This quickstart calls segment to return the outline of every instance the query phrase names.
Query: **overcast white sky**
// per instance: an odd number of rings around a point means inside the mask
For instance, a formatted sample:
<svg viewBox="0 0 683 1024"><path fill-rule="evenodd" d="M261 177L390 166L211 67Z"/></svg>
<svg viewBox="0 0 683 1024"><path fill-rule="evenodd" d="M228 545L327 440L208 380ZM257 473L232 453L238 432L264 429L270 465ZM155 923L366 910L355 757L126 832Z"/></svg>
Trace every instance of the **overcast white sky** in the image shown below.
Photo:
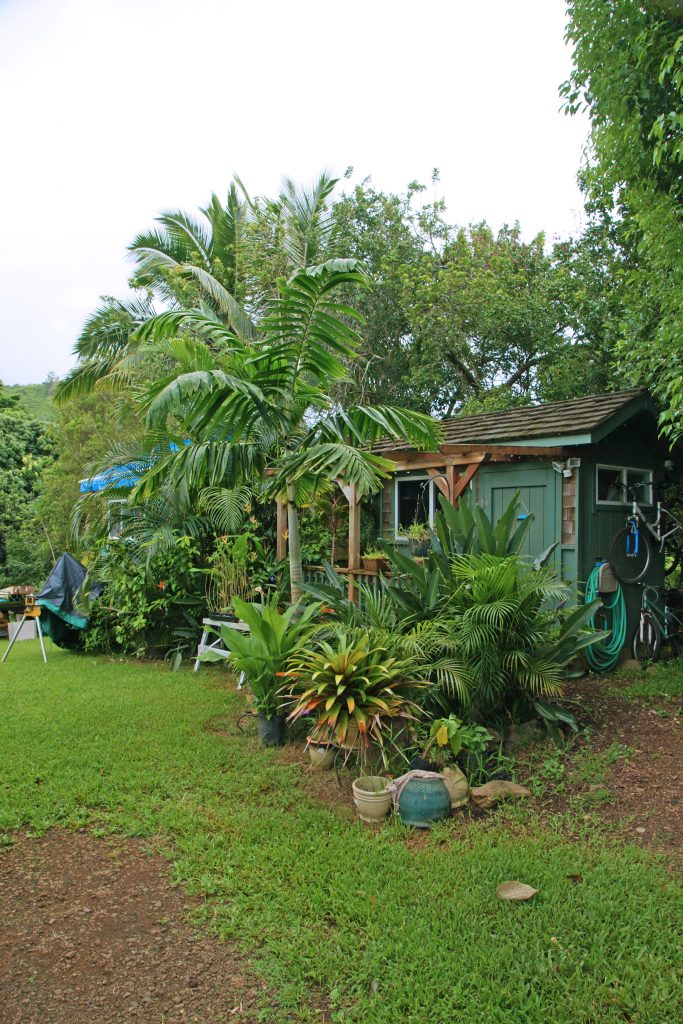
<svg viewBox="0 0 683 1024"><path fill-rule="evenodd" d="M519 219L526 237L543 228L550 237L576 231L582 209L576 179L587 123L559 112L558 84L569 74L570 56L563 42L565 0L347 0L342 4L299 0L0 0L0 197L0 377L7 383L39 382L52 370L62 375L75 363L71 351L83 320L104 294L125 295L130 266L125 259L125 245L164 208L202 206L212 191L223 192L235 170L253 193L276 191L282 173L307 182L325 168L341 173L352 164L357 180L370 174L377 188L398 191L414 178L428 183L432 168L438 167L451 221L464 223L486 218L494 227Z"/></svg>

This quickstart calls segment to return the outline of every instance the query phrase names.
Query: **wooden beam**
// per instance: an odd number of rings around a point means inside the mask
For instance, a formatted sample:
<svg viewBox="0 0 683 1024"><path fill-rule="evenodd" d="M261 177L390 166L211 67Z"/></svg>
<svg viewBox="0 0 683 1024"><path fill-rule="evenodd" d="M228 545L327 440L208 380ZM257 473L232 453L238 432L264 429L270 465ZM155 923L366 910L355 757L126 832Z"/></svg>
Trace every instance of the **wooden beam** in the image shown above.
<svg viewBox="0 0 683 1024"><path fill-rule="evenodd" d="M509 461L515 458L556 458L562 456L564 449L557 447L510 446L481 444L477 445L446 445L440 447L438 452L419 452L408 449L385 450L379 453L384 457L396 462L396 471L414 468L437 468L446 465L467 465L486 455L490 461Z"/></svg>
<svg viewBox="0 0 683 1024"><path fill-rule="evenodd" d="M397 461L393 471L419 470L443 469L449 465L456 465L467 466L474 462L485 460L491 457L485 452L478 452L468 456L456 457L441 456L437 453L419 453L402 461Z"/></svg>
<svg viewBox="0 0 683 1024"><path fill-rule="evenodd" d="M445 474L440 472L435 468L427 467L427 471L434 484L445 497L450 501L452 490Z"/></svg>
<svg viewBox="0 0 683 1024"><path fill-rule="evenodd" d="M457 483L460 475L456 472L454 464L451 464L446 466L446 475L448 486L448 501L452 503Z"/></svg>
<svg viewBox="0 0 683 1024"><path fill-rule="evenodd" d="M278 561L284 560L287 555L287 514L285 501L280 498L276 498L276 557Z"/></svg>
<svg viewBox="0 0 683 1024"><path fill-rule="evenodd" d="M454 505L462 495L466 488L477 472L479 468L488 459L484 459L470 464L467 469L463 472L454 488L453 494L451 500Z"/></svg>

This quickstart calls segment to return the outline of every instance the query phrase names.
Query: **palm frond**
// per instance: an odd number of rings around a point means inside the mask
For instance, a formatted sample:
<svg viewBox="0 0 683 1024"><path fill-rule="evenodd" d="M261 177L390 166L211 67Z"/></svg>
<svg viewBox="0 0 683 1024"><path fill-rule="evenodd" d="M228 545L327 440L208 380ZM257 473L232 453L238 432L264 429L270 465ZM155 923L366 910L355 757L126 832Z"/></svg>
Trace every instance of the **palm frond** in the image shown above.
<svg viewBox="0 0 683 1024"><path fill-rule="evenodd" d="M214 276L203 268L189 264L184 264L181 268L183 274L196 280L205 294L209 297L228 324L240 338L252 341L256 336L256 328L252 321L234 297Z"/></svg>

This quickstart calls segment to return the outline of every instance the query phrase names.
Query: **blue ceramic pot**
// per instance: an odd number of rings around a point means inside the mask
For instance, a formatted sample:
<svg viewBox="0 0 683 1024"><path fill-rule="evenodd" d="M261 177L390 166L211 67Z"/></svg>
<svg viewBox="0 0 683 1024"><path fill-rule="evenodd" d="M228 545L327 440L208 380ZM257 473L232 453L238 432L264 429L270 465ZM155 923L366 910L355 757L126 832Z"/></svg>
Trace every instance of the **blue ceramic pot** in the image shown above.
<svg viewBox="0 0 683 1024"><path fill-rule="evenodd" d="M419 828L429 828L436 821L450 816L452 808L450 795L445 783L441 778L424 779L414 778L406 783L401 792L399 800L399 815L402 822Z"/></svg>

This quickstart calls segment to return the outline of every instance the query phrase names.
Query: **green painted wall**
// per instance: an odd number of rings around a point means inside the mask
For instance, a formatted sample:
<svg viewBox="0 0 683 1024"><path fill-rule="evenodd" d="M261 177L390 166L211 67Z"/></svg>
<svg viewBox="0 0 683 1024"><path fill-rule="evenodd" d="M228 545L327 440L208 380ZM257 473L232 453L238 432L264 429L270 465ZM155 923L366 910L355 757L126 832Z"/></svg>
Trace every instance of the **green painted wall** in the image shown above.
<svg viewBox="0 0 683 1024"><path fill-rule="evenodd" d="M579 579L581 586L585 583L598 558L608 559L613 535L624 526L630 507L626 502L620 507L608 507L597 504L596 487L597 464L603 464L653 470L655 480L662 475L664 461L668 456L668 448L658 439L655 420L645 412L634 417L611 434L602 442L577 452L581 456L579 504ZM638 619L642 589L637 584L623 587L627 608L627 638L629 646ZM648 582L654 585L663 585L663 556L659 554L653 541L653 562L648 575ZM650 518L654 518L654 507L644 509Z"/></svg>

